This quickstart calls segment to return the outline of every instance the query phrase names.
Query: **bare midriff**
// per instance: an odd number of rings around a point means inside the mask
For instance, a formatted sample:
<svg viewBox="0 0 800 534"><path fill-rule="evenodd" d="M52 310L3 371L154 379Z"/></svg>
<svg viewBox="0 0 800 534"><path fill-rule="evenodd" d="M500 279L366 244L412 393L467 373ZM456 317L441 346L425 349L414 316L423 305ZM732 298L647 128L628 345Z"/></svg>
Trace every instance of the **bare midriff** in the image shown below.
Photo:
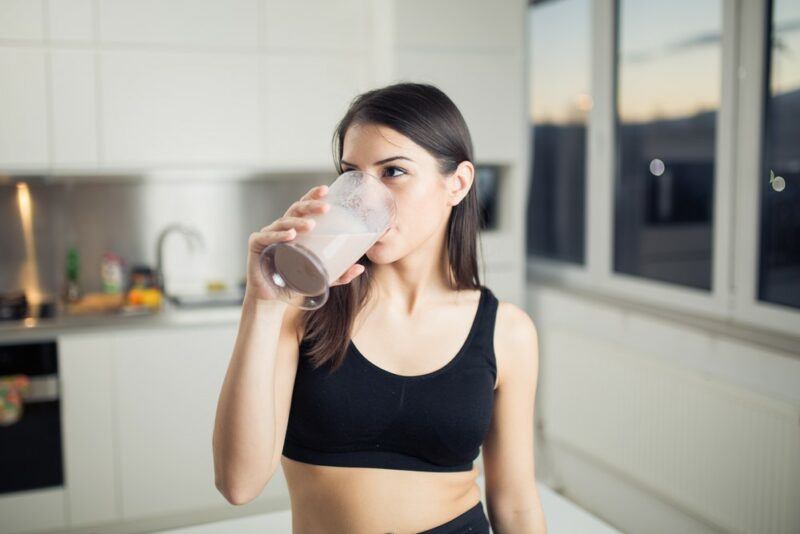
<svg viewBox="0 0 800 534"><path fill-rule="evenodd" d="M317 465L296 461L281 455L281 462L291 498L293 534L349 533L356 534L410 534L420 532L447 522L468 510L480 501L481 493L476 481L479 472L476 465L471 471L449 472L437 472Z"/></svg>

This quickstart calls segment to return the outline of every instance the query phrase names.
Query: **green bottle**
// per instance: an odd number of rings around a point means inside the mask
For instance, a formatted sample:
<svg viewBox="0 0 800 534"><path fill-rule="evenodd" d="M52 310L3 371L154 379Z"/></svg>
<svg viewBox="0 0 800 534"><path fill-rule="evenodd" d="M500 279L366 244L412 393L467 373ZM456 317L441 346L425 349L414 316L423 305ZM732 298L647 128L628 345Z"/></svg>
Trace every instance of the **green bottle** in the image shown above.
<svg viewBox="0 0 800 534"><path fill-rule="evenodd" d="M78 251L75 246L70 246L67 252L66 263L66 281L65 300L69 302L74 302L80 299L81 295L81 292L78 280L80 268L80 260Z"/></svg>

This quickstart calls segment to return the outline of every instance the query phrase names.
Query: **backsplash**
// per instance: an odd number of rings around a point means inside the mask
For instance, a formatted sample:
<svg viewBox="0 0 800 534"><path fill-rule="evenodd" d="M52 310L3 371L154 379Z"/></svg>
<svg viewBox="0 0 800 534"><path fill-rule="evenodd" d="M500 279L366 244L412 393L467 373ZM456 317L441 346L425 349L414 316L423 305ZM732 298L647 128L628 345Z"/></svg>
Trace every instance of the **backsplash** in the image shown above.
<svg viewBox="0 0 800 534"><path fill-rule="evenodd" d="M316 185L332 182L335 176L301 175L293 174L290 179L214 180L145 180L134 177L69 180L21 179L0 185L0 292L19 290L61 295L64 287L66 254L69 247L75 245L80 255L80 284L83 291L101 291L100 263L103 253L109 251L121 256L126 263L126 273L133 265L144 264L155 267L157 235L169 224L179 223L193 227L201 234L205 245L202 250L190 250L180 234L172 233L166 237L164 245L164 271L167 290L171 292L192 292L203 287L208 280L221 280L233 290L244 279L248 236L283 214L290 204ZM18 191L18 183L27 183L27 193Z"/></svg>

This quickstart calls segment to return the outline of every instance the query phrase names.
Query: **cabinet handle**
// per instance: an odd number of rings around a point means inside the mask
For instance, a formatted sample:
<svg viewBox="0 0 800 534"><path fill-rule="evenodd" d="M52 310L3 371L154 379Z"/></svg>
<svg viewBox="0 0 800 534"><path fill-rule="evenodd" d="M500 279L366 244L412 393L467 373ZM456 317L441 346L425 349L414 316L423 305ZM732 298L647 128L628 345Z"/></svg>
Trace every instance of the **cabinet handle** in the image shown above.
<svg viewBox="0 0 800 534"><path fill-rule="evenodd" d="M25 403L45 402L59 399L59 392L58 377L55 373L48 375L37 375L29 376L29 390L21 395Z"/></svg>

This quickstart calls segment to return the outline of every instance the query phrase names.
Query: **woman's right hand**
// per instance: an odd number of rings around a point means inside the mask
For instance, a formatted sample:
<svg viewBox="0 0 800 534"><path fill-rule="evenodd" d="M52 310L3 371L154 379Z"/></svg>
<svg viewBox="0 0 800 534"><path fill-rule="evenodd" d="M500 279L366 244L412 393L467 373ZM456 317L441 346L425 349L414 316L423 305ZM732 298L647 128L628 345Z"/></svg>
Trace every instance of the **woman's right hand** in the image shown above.
<svg viewBox="0 0 800 534"><path fill-rule="evenodd" d="M314 187L289 207L283 216L277 219L257 232L253 232L249 238L248 247L246 293L259 300L273 300L278 299L273 289L269 287L261 272L260 259L262 250L271 244L279 242L290 241L295 238L298 232L309 232L316 221L307 215L326 213L330 208L330 204L322 200L327 194L328 187L324 185ZM348 283L365 271L365 267L360 264L354 264L331 285L334 286Z"/></svg>

